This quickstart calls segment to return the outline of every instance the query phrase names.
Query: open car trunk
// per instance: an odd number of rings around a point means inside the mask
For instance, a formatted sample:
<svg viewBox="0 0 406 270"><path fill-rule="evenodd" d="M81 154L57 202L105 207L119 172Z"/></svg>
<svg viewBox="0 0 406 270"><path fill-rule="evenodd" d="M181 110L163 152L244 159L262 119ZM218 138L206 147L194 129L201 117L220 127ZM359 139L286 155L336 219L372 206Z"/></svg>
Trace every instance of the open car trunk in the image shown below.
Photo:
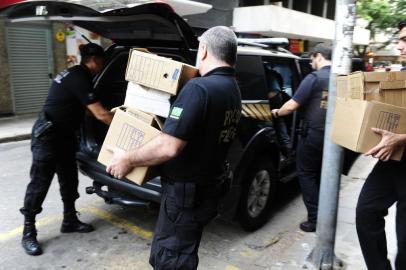
<svg viewBox="0 0 406 270"><path fill-rule="evenodd" d="M104 69L95 80L94 84L95 92L103 106L109 110L124 104L128 82L125 79L125 73L128 60L129 48L130 47L118 46L108 49L109 59ZM86 113L82 131L82 150L96 157L100 149L108 130L108 126L95 119L90 113ZM161 48L147 48L150 52L182 62L192 64L188 59L189 54L184 54L186 53L179 49Z"/></svg>
<svg viewBox="0 0 406 270"><path fill-rule="evenodd" d="M23 1L18 3L8 5L0 10L0 15L11 23L41 21L50 21L70 23L100 35L105 38L112 40L114 44L106 52L108 56L107 65L95 81L95 91L101 102L107 109L111 109L124 103L127 86L125 75L129 49L133 47L143 47L151 51L192 65L195 59L194 50L198 45L197 38L190 26L165 3L155 3L143 4L128 8L121 8L104 12L100 12L85 6L65 1ZM87 114L83 125L81 149L96 157L107 132L108 127Z"/></svg>
<svg viewBox="0 0 406 270"><path fill-rule="evenodd" d="M144 47L157 46L162 46L162 44L167 47L188 49L197 48L198 44L197 38L191 28L180 16L175 13L169 5L162 3L152 3L139 5L131 8L122 8L109 11L103 13L84 6L62 1L29 1L10 5L0 10L1 16L12 22L54 21L71 23L107 38L113 40L115 44L131 46L135 45Z"/></svg>

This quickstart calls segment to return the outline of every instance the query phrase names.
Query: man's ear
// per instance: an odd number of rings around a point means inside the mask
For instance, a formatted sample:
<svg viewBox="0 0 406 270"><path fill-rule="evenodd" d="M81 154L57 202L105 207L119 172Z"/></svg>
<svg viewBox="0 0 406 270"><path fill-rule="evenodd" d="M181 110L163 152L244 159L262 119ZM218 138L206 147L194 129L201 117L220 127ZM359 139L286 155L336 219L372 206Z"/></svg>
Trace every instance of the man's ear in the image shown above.
<svg viewBox="0 0 406 270"><path fill-rule="evenodd" d="M202 60L206 59L208 55L208 51L207 44L202 43L201 46L201 56L200 54L201 60Z"/></svg>

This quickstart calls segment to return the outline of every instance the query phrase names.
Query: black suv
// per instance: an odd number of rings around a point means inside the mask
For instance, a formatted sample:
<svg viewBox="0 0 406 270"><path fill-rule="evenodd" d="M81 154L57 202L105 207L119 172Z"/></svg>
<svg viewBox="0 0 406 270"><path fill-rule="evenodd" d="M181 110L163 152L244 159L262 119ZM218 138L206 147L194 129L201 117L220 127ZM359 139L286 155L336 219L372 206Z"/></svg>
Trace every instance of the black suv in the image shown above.
<svg viewBox="0 0 406 270"><path fill-rule="evenodd" d="M295 177L293 157L282 162L280 149L275 132L269 119L269 107L266 111L268 89L265 66L279 73L283 79L282 86L285 102L293 94L301 79L299 67L299 58L281 49L266 49L254 46L238 46L237 78L240 85L245 113L240 122L237 138L230 149L228 159L230 166L230 189L222 203L220 215L228 219L237 219L245 230L253 230L258 228L266 222L280 182L286 182ZM123 8L101 13L86 7L64 2L41 1L37 2L26 2L9 7L3 12L10 21L51 20L66 21L89 30L114 41L113 45L106 50L108 57L107 64L101 74L94 80L94 86L102 104L109 109L122 105L125 98L127 83L124 77L130 48L139 47L146 48L153 53L187 63L194 64L198 41L191 27L166 4L158 3L140 5L132 8ZM79 150L77 154L77 159L80 171L93 179L93 185L87 189L88 194L95 193L104 198L106 202L130 206L147 206L152 202L160 203L161 184L159 176L141 186L126 180L118 180L105 172L105 166L97 162L97 156L109 128L87 113L82 127ZM293 144L297 143L296 128L298 121L295 114L286 119ZM38 15L38 7L47 12Z"/></svg>

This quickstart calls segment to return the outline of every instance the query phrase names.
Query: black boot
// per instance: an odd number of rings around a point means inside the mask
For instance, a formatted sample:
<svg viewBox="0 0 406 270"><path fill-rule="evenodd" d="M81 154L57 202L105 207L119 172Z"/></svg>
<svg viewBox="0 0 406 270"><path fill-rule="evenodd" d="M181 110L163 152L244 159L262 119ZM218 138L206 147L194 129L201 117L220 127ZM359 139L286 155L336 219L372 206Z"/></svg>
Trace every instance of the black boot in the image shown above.
<svg viewBox="0 0 406 270"><path fill-rule="evenodd" d="M316 226L317 226L315 222L305 221L300 224L300 229L305 232L315 232L316 230Z"/></svg>
<svg viewBox="0 0 406 270"><path fill-rule="evenodd" d="M27 254L30 255L36 256L37 255L41 255L43 252L41 247L37 240L36 235L37 237L37 233L35 225L35 221L27 221L27 219L24 223L24 227L22 241L22 246Z"/></svg>
<svg viewBox="0 0 406 270"><path fill-rule="evenodd" d="M76 212L64 213L64 217L61 228L61 232L64 233L71 233L73 232L86 233L94 231L94 227L92 225L81 222L77 217L77 212L75 211Z"/></svg>

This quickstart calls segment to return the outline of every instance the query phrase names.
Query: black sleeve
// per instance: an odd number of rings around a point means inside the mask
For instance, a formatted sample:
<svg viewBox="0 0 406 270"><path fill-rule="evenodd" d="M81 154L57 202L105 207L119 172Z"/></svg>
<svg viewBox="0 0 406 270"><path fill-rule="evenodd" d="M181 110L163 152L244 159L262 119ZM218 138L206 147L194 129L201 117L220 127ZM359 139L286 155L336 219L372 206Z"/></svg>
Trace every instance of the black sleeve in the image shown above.
<svg viewBox="0 0 406 270"><path fill-rule="evenodd" d="M72 92L79 100L82 105L86 106L90 104L92 104L98 101L98 99L95 94L93 88L92 81L88 78L84 76L81 76L75 80L73 80L70 88Z"/></svg>
<svg viewBox="0 0 406 270"><path fill-rule="evenodd" d="M302 82L301 82L292 99L301 105L305 104L310 97L315 84L316 84L317 80L317 79L316 75L312 74L307 75Z"/></svg>
<svg viewBox="0 0 406 270"><path fill-rule="evenodd" d="M172 107L169 115L165 122L163 129L163 132L167 134L187 141L195 135L201 128L206 114L207 94L205 90L200 86L190 82L188 82L184 87L175 101Z"/></svg>

